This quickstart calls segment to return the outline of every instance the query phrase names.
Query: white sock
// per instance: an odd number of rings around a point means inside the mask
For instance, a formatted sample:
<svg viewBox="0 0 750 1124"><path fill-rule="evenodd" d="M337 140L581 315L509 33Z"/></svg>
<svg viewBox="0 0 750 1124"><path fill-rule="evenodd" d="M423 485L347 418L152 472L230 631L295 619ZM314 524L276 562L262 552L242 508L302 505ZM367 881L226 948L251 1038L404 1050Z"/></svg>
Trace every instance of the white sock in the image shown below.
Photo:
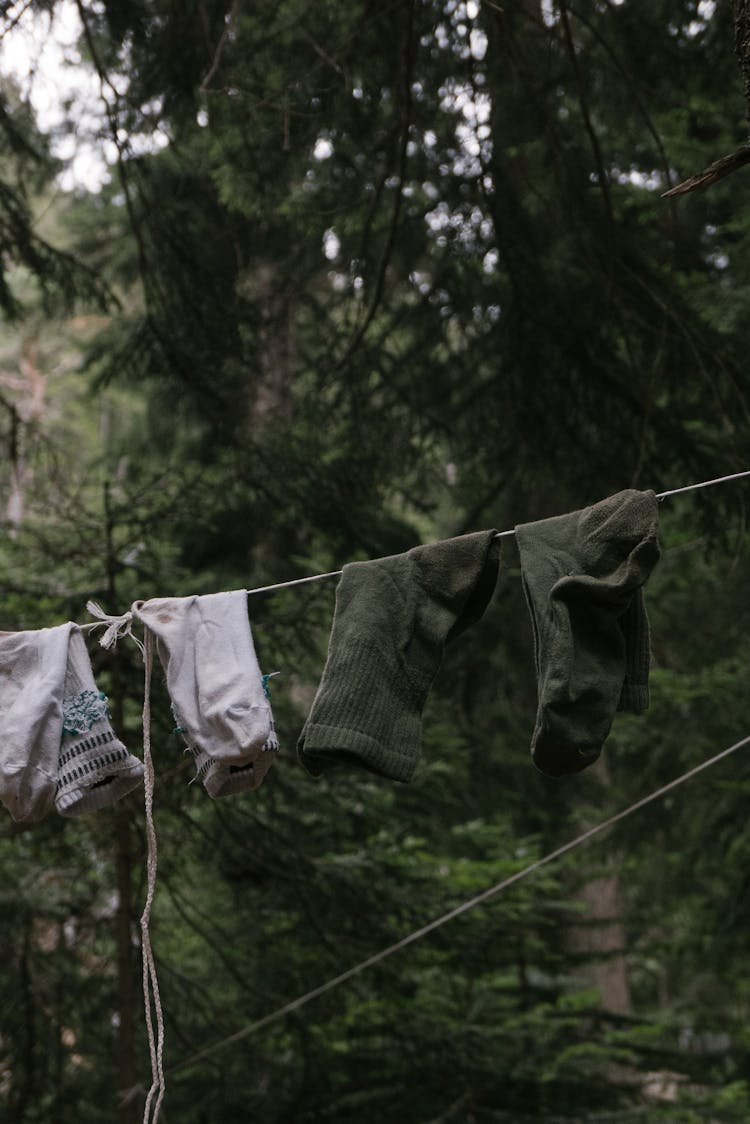
<svg viewBox="0 0 750 1124"><path fill-rule="evenodd" d="M244 791L254 790L259 786L273 763L275 753L279 748L273 717L271 713L271 729L260 756L253 761L243 765L230 765L225 762L213 758L200 747L187 741L188 748L195 758L196 766L196 779L200 779L211 798L223 798ZM270 676L261 676L265 695L270 700L267 683ZM178 721L177 732L186 733Z"/></svg>
<svg viewBox="0 0 750 1124"><path fill-rule="evenodd" d="M111 728L107 697L96 687L86 646L80 630L74 625L71 630L64 684L63 717L55 807L62 816L75 816L95 811L113 803L133 789L142 780L144 771L142 762L130 754Z"/></svg>
<svg viewBox="0 0 750 1124"><path fill-rule="evenodd" d="M24 822L39 820L51 809L55 795L62 728L63 692L71 626L69 622L49 629L0 633L0 799L15 821Z"/></svg>
<svg viewBox="0 0 750 1124"><path fill-rule="evenodd" d="M157 650L166 675L167 686L178 727L196 760L197 772L210 796L218 797L258 786L269 768L278 744L272 735L272 717L254 647L247 611L247 595L243 590L181 598L159 598L133 604L133 614L156 636Z"/></svg>
<svg viewBox="0 0 750 1124"><path fill-rule="evenodd" d="M260 785L273 762L273 749L278 747L278 741L275 746L269 745L261 757L244 765L231 765L213 758L199 747L188 743L188 747L195 758L196 766L196 779L200 779L209 795L214 799L226 797L244 791L254 790Z"/></svg>

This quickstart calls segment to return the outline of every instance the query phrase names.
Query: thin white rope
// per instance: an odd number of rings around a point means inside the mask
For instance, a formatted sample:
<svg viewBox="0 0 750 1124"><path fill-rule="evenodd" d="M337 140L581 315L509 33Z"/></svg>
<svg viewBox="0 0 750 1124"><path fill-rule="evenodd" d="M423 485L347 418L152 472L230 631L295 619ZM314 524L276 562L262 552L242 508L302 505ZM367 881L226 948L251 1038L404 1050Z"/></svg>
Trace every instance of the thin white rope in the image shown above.
<svg viewBox="0 0 750 1124"><path fill-rule="evenodd" d="M144 779L147 850L147 891L145 904L140 921L142 941L143 991L152 1076L152 1083L144 1105L143 1124L156 1124L165 1091L163 1064L164 1034L163 1016L155 963L152 950L149 925L155 890L157 867L157 843L153 815L154 769L151 750L150 709L150 692L153 661L153 635L146 628L144 639L144 694L143 717ZM156 1038L154 1032L151 1009L152 997L156 1018Z"/></svg>
<svg viewBox="0 0 750 1124"><path fill-rule="evenodd" d="M675 495L731 481L750 476L750 469L715 479L693 484L657 494L656 498L660 501ZM285 582L267 585L244 591L249 595L252 595L326 579L330 577L340 576L343 571L339 570L304 577ZM515 528L495 533L494 538L499 539L515 535Z"/></svg>
<svg viewBox="0 0 750 1124"><path fill-rule="evenodd" d="M342 575L342 569L330 572L304 577L297 579L256 588L251 590L247 590L248 595L258 593L294 586L305 583L322 580L327 578Z"/></svg>
<svg viewBox="0 0 750 1124"><path fill-rule="evenodd" d="M599 833L616 824L631 814L658 799L693 777L719 762L750 742L750 734L739 741L581 834L574 839L428 923L375 954L249 1025L188 1057L170 1068L167 1073L172 1074L212 1055L227 1046L236 1043L313 1000L424 937L453 919L475 908L549 863L578 847Z"/></svg>
<svg viewBox="0 0 750 1124"><path fill-rule="evenodd" d="M682 493L703 488L746 477L750 474L750 469L740 472L714 479L664 492L657 495L657 499L661 500Z"/></svg>

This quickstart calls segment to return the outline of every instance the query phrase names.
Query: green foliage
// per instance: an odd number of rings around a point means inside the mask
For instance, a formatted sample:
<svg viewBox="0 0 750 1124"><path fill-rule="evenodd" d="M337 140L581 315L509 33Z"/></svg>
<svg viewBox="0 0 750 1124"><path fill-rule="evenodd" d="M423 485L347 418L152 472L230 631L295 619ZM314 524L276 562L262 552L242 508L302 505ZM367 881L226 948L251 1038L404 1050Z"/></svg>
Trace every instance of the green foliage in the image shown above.
<svg viewBox="0 0 750 1124"><path fill-rule="evenodd" d="M740 175L678 203L659 200L659 190L740 143L744 113L727 12L688 0L610 4L323 3L185 4L84 2L81 50L109 90L101 140L116 134L119 159L109 186L55 202L43 239L33 224L55 169L26 107L5 85L0 113L0 231L6 232L0 304L25 321L0 337L4 534L0 546L2 628L35 628L81 617L89 595L121 612L137 597L261 586L491 524L503 527L585 504L625 485L671 488L748 465L746 185ZM737 1121L748 1118L748 769L744 750L589 843L285 1017L198 1060L189 1059L515 872L748 733L744 484L670 500L663 507L664 556L648 589L654 652L651 708L646 718L618 717L601 767L557 783L534 773L527 755L536 702L530 632L513 545L507 544L494 605L446 658L425 711L423 760L411 787L344 771L313 783L293 750L325 658L335 585L324 582L252 597L250 610L262 668L283 673L271 682L281 758L257 794L212 805L175 738L160 674L152 687L159 873L152 928L167 1029L167 1115L185 1122L421 1122ZM140 1102L118 1107L123 1051L144 1081L148 1054L137 995L137 917L144 895L144 822L137 793L117 813L26 828L6 822L1 834L0 1114L17 1121L136 1121ZM131 748L138 746L142 673L137 650L123 641L114 657L97 649L94 666ZM51 319L51 296L84 297L86 317ZM161 148L141 143L157 126L170 142Z"/></svg>

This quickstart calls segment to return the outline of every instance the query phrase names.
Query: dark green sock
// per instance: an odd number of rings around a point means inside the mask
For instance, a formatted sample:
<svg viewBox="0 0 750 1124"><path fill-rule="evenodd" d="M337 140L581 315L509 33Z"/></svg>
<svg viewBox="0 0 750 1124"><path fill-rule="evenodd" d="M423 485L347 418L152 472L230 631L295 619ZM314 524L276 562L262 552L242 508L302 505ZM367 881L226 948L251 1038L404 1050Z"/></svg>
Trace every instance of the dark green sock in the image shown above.
<svg viewBox="0 0 750 1124"><path fill-rule="evenodd" d="M625 490L581 511L516 527L524 588L533 625L539 702L531 749L534 762L541 771L553 777L579 771L597 759L618 709L640 713L648 707L649 630L641 589L659 558L657 501L654 493Z"/></svg>
<svg viewBox="0 0 750 1124"><path fill-rule="evenodd" d="M422 710L441 661L445 644L481 617L493 593L497 577L500 544L491 530L415 548L401 555L346 565L336 592L336 606L326 665L308 720L298 741L299 757L309 772L317 776L336 762L348 762L403 782L411 780L420 752Z"/></svg>

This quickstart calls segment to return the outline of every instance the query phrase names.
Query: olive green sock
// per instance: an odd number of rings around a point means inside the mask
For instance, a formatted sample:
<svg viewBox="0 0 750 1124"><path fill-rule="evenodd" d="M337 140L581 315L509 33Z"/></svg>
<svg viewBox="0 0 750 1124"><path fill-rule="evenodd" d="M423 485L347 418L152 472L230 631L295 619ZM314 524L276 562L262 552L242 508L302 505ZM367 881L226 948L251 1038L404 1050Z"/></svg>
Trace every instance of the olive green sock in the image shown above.
<svg viewBox="0 0 750 1124"><path fill-rule="evenodd" d="M648 677L650 658L649 628L641 589L659 558L657 501L654 493L625 490L581 511L516 527L524 588L533 625L539 702L531 749L534 762L541 771L554 777L579 771L597 759L618 709L640 713L648 707Z"/></svg>
<svg viewBox="0 0 750 1124"><path fill-rule="evenodd" d="M298 753L306 769L316 776L337 762L351 763L402 782L411 780L420 754L422 712L431 686L440 665L445 645L482 615L492 595L497 578L499 547L494 531L486 531L411 549L404 554L346 565L336 592L336 606L326 665L308 720L298 741Z"/></svg>

